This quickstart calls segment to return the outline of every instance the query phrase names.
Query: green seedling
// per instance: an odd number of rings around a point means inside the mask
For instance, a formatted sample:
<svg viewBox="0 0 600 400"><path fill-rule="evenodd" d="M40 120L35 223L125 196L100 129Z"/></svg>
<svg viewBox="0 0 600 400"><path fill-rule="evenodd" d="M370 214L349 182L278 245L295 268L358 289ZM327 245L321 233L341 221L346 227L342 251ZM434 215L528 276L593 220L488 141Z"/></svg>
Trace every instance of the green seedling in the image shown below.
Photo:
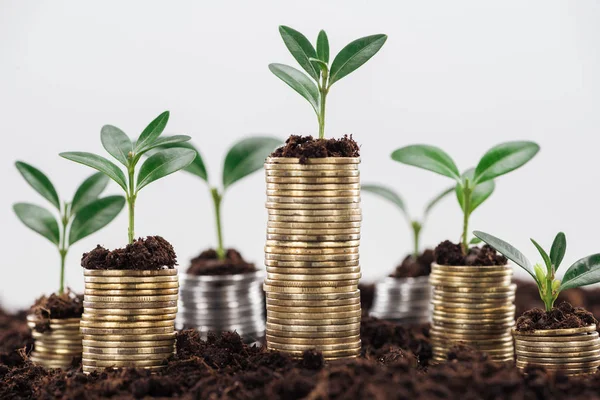
<svg viewBox="0 0 600 400"><path fill-rule="evenodd" d="M375 194L389 201L398 207L411 227L413 235L413 256L415 260L420 254L420 235L427 217L436 204L450 193L454 191L454 187L449 188L438 195L428 203L421 219L413 218L409 213L401 196L396 192L388 187L372 184L366 184L361 186L361 190Z"/></svg>
<svg viewBox="0 0 600 400"><path fill-rule="evenodd" d="M160 137L165 128L169 118L169 112L165 111L150 123L143 131L134 143L121 129L111 125L104 125L101 130L101 141L106 151L125 167L126 175L117 165L105 158L91 153L81 152L67 152L59 154L64 158L94 168L112 179L125 191L129 215L128 239L129 243L133 243L135 222L135 203L140 190L155 181L190 165L194 160L196 153L192 150L184 148L173 148L157 151L143 162L135 178L136 167L144 154L151 150L167 144L180 143L190 140L189 136L181 135L166 137Z"/></svg>
<svg viewBox="0 0 600 400"><path fill-rule="evenodd" d="M45 174L31 165L18 161L16 165L17 169L30 186L51 203L57 211L59 218L56 218L56 214L43 207L28 203L17 203L13 205L14 211L19 219L28 227L46 238L56 245L60 256L60 275L59 294L64 294L65 266L65 261L71 245L99 230L112 221L124 207L125 201L124 196L110 196L98 198L108 184L108 178L101 173L97 173L89 177L78 187L71 202L61 201L53 184Z"/></svg>
<svg viewBox="0 0 600 400"><path fill-rule="evenodd" d="M330 63L330 54L328 37L324 30L319 31L315 48L303 34L287 26L280 26L279 31L286 46L298 63L307 74L287 65L274 63L269 65L270 71L292 88L309 102L316 114L319 126L319 138L324 138L326 103L327 96L333 84L356 70L376 54L387 40L387 36L382 33L361 38L351 42L342 49Z"/></svg>
<svg viewBox="0 0 600 400"><path fill-rule="evenodd" d="M217 237L218 242L217 249L218 258L222 260L226 257L223 237L223 233L221 215L221 206L225 192L231 185L245 177L259 170L263 167L265 160L275 148L282 145L282 141L278 139L270 137L249 137L241 140L233 145L226 154L224 161L222 175L222 188L220 189L216 186L211 184L208 175L201 153L190 143L168 144L166 148L184 147L195 151L195 157L192 163L185 168L186 171L198 177L207 183L210 191L214 206Z"/></svg>
<svg viewBox="0 0 600 400"><path fill-rule="evenodd" d="M567 244L565 234L561 232L555 236L549 255L534 239L530 239L540 254L545 266L538 264L532 267L531 262L516 248L503 240L483 232L475 231L474 235L514 262L531 275L537 284L541 298L547 311L551 310L560 292L564 290L594 284L600 282L600 254L594 254L583 258L577 261L568 268L561 280L556 279L556 273L565 255Z"/></svg>
<svg viewBox="0 0 600 400"><path fill-rule="evenodd" d="M451 157L438 147L426 145L413 145L401 148L393 152L391 156L393 160L437 173L451 178L456 181L455 192L460 206L463 212L463 226L461 238L461 245L463 254L467 254L469 244L478 244L478 239L469 240L468 235L469 219L474 210L490 197L495 188L494 179L519 168L532 159L539 152L539 147L535 142L521 141L513 141L500 144L488 150L480 160L476 168L469 169L461 174Z"/></svg>

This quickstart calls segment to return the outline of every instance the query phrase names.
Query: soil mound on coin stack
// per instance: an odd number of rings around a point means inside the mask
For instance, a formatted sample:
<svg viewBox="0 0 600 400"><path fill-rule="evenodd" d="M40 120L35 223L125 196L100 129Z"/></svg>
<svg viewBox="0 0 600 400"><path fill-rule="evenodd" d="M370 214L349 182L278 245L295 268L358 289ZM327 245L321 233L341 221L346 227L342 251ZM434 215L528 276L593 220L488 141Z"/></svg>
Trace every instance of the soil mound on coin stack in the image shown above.
<svg viewBox="0 0 600 400"><path fill-rule="evenodd" d="M411 278L430 275L431 271L431 265L434 260L434 251L430 249L426 250L416 258L412 255L406 256L402 263L396 267L395 271L388 276L395 278Z"/></svg>
<svg viewBox="0 0 600 400"><path fill-rule="evenodd" d="M169 268L173 268L177 263L177 258L174 250L171 244L160 236L149 236L144 239L140 238L123 248L117 249L110 251L99 245L93 250L83 255L81 264L83 268L94 270L151 270Z"/></svg>
<svg viewBox="0 0 600 400"><path fill-rule="evenodd" d="M434 253L435 262L440 265L463 266L482 266L505 265L509 262L505 257L498 253L493 248L488 245L485 245L480 248L478 247L474 247L470 248L466 256L462 254L462 250L460 244L455 244L449 241L444 241L437 246Z"/></svg>
<svg viewBox="0 0 600 400"><path fill-rule="evenodd" d="M61 294L52 294L49 296L43 296L37 299L30 310L30 314L36 318L35 330L41 333L49 331L50 327L50 319L61 319L80 318L83 312L83 295L77 295L69 290Z"/></svg>
<svg viewBox="0 0 600 400"><path fill-rule="evenodd" d="M535 308L528 311L518 318L516 325L516 330L522 332L529 332L537 330L562 329L577 328L598 324L598 322L591 313L584 309L579 307L573 307L569 302L562 302L550 311L546 311L539 308Z"/></svg>
<svg viewBox="0 0 600 400"><path fill-rule="evenodd" d="M240 253L234 249L227 249L224 260L219 260L217 252L213 249L209 249L204 251L198 256L191 260L191 264L186 272L187 274L199 276L204 275L227 275L247 273L257 271L255 265L244 260Z"/></svg>
<svg viewBox="0 0 600 400"><path fill-rule="evenodd" d="M340 139L315 139L311 136L291 135L286 141L285 145L275 150L270 157L276 157L299 158L301 164L304 164L308 158L343 157L360 157L360 146L353 140L352 135L346 135Z"/></svg>

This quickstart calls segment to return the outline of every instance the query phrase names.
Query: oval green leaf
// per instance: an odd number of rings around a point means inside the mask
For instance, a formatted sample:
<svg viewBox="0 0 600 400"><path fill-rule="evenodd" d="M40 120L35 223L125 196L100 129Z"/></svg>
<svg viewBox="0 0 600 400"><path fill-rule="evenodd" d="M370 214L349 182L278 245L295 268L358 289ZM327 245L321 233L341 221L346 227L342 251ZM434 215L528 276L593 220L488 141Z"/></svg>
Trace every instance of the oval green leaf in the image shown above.
<svg viewBox="0 0 600 400"><path fill-rule="evenodd" d="M475 186L471 195L470 208L469 213L471 213L490 197L495 189L495 182L491 180ZM464 213L464 194L463 189L466 179L469 179L471 186L473 183L474 169L468 169L462 176L462 185L456 185L455 192L461 208Z"/></svg>
<svg viewBox="0 0 600 400"><path fill-rule="evenodd" d="M549 277L552 273L552 263L547 253L534 239L530 238L530 240L534 245L540 254L546 266L547 274Z"/></svg>
<svg viewBox="0 0 600 400"><path fill-rule="evenodd" d="M136 192L138 192L144 187L153 182L177 171L183 169L192 163L197 154L196 152L190 149L182 148L170 148L158 152L147 158L140 168L137 178Z"/></svg>
<svg viewBox="0 0 600 400"><path fill-rule="evenodd" d="M431 211L437 203L447 196L448 194L452 193L455 189L454 187L450 187L442 192L433 199L428 203L425 209L424 216L426 217Z"/></svg>
<svg viewBox="0 0 600 400"><path fill-rule="evenodd" d="M194 145L188 142L180 142L176 143L169 143L163 144L156 148L151 149L147 153L148 156L152 155L160 151L160 149L177 148L185 148L190 149L196 152L196 156L193 162L188 166L184 170L195 175L208 182L208 176L206 167L202 157L200 153ZM169 137L165 137L166 140Z"/></svg>
<svg viewBox="0 0 600 400"><path fill-rule="evenodd" d="M476 183L481 183L490 180L519 168L525 164L537 154L540 148L536 143L525 141L515 141L503 143L494 147L487 152L481 159L475 170L475 179Z"/></svg>
<svg viewBox="0 0 600 400"><path fill-rule="evenodd" d="M54 215L44 208L38 206L33 204L25 203L18 203L13 205L13 209L19 219L29 228L50 240L54 244L59 245L60 240L59 227Z"/></svg>
<svg viewBox="0 0 600 400"><path fill-rule="evenodd" d="M144 130L139 137L136 143L135 150L136 153L150 145L161 135L165 128L168 122L170 114L169 111L164 111L149 124Z"/></svg>
<svg viewBox="0 0 600 400"><path fill-rule="evenodd" d="M563 278L560 288L561 291L567 289L579 287L600 282L600 254L594 254L576 261L566 272Z"/></svg>
<svg viewBox="0 0 600 400"><path fill-rule="evenodd" d="M105 174L114 181L126 191L127 189L126 179L124 173L112 162L100 156L91 153L83 152L65 152L60 154L60 156L67 159L93 168Z"/></svg>
<svg viewBox="0 0 600 400"><path fill-rule="evenodd" d="M224 161L223 174L222 178L224 188L227 188L237 181L254 172L262 168L266 159L277 147L282 145L282 141L276 138L270 137L251 137L243 139L232 146L228 152Z"/></svg>
<svg viewBox="0 0 600 400"><path fill-rule="evenodd" d="M330 71L329 86L356 70L365 63L379 51L387 39L387 35L382 34L378 34L361 38L354 41L345 46L336 56L331 65Z"/></svg>
<svg viewBox="0 0 600 400"><path fill-rule="evenodd" d="M143 155L150 150L161 147L165 148L172 147L178 147L172 145L183 143L191 140L191 137L186 135L175 135L169 136L160 137L154 141L151 145L147 146L139 151L137 154L137 156Z"/></svg>
<svg viewBox="0 0 600 400"><path fill-rule="evenodd" d="M55 188L47 176L42 172L36 168L26 163L18 161L14 164L23 177L29 184L29 185L41 195L52 203L56 208L60 210L60 201Z"/></svg>
<svg viewBox="0 0 600 400"><path fill-rule="evenodd" d="M556 236L553 242L550 253L550 259L554 267L554 271L556 272L563 260L566 250L567 245L566 238L565 234L563 232L559 232Z"/></svg>
<svg viewBox="0 0 600 400"><path fill-rule="evenodd" d="M318 114L319 104L319 91L316 85L310 78L300 71L292 67L282 64L270 64L269 67L270 71L307 100L311 105L316 113Z"/></svg>
<svg viewBox="0 0 600 400"><path fill-rule="evenodd" d="M104 174L99 172L92 175L88 178L80 185L75 194L72 201L70 210L72 215L77 213L77 211L98 198L100 194L104 191L110 179Z"/></svg>
<svg viewBox="0 0 600 400"><path fill-rule="evenodd" d="M316 48L317 58L324 62L325 64L329 64L329 58L330 54L329 43L327 35L325 31L321 30L318 35L316 44Z"/></svg>
<svg viewBox="0 0 600 400"><path fill-rule="evenodd" d="M299 64L311 77L317 81L319 80L319 70L315 68L309 60L311 58L316 58L317 54L314 48L308 39L301 33L287 26L280 26L279 31L284 42L289 51Z"/></svg>
<svg viewBox="0 0 600 400"><path fill-rule="evenodd" d="M434 146L424 145L411 145L396 150L392 153L391 158L396 161L434 172L455 179L456 181L461 182L459 171L454 162L449 155L439 148Z"/></svg>
<svg viewBox="0 0 600 400"><path fill-rule="evenodd" d="M131 140L121 129L111 125L104 125L101 130L101 142L106 151L122 164L127 167L129 164L129 155L133 150L133 146Z"/></svg>
<svg viewBox="0 0 600 400"><path fill-rule="evenodd" d="M125 204L125 198L122 196L110 196L96 199L81 208L74 218L70 228L69 237L69 245L70 245L88 236L104 227L109 223L116 218L123 208Z"/></svg>
<svg viewBox="0 0 600 400"><path fill-rule="evenodd" d="M361 191L368 192L379 196L391 202L397 206L401 211L407 219L410 219L404 202L400 195L392 189L384 186L373 184L363 184L361 187Z"/></svg>
<svg viewBox="0 0 600 400"><path fill-rule="evenodd" d="M521 267L533 277L536 282L538 281L530 261L518 250L513 246L506 242L492 235L479 231L474 231L473 234L480 239L514 262Z"/></svg>

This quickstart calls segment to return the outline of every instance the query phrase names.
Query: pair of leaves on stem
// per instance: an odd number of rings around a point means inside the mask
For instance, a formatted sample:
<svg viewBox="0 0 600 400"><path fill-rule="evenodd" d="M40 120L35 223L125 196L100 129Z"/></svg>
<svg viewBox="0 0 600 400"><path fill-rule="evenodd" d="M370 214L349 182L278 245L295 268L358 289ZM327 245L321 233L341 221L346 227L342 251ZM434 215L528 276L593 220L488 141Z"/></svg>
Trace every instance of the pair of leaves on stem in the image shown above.
<svg viewBox="0 0 600 400"><path fill-rule="evenodd" d="M68 236L63 239L69 246L99 230L108 224L120 213L125 203L124 197L118 196L99 197L108 184L108 178L100 173L96 173L85 180L78 188L71 202L66 204L61 208L60 199L54 186L47 176L36 168L23 162L17 162L16 167L23 177L38 193L49 201L61 214L60 223L65 225L71 220ZM28 227L46 238L59 247L61 239L59 224L54 214L45 208L29 203L18 203L12 206L18 218Z"/></svg>

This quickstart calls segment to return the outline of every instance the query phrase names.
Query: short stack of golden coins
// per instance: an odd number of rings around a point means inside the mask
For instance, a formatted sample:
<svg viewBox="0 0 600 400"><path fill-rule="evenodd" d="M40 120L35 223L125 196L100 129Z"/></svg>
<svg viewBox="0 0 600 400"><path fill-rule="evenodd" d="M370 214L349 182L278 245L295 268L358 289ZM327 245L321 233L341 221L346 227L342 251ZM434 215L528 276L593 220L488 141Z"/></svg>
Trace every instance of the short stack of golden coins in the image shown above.
<svg viewBox="0 0 600 400"><path fill-rule="evenodd" d="M359 158L309 158L301 165L299 158L268 158L265 164L267 188L268 225L265 252L267 275L264 285L267 305L266 341L269 349L285 352L299 358L305 350L312 349L322 352L325 359L335 359L359 356L361 347L360 334L361 309L358 282L360 277L359 250L361 215L360 201Z"/></svg>
<svg viewBox="0 0 600 400"><path fill-rule="evenodd" d="M568 375L584 375L596 373L600 364L600 339L595 324L586 327L565 329L538 330L530 332L521 332L513 330L517 355L516 360L517 368L522 370L529 365L537 365L545 367L549 371L560 370Z"/></svg>
<svg viewBox="0 0 600 400"><path fill-rule="evenodd" d="M433 263L430 281L433 288L432 299L433 306L431 331L430 332L435 363L446 361L448 352L455 344L465 344L487 353L490 358L497 361L512 361L514 357L514 348L511 330L515 322L515 308L514 304L516 285L511 282L513 273L511 266L444 266Z"/></svg>
<svg viewBox="0 0 600 400"><path fill-rule="evenodd" d="M108 367L130 367L152 369L162 368L168 358L175 353L175 320L177 311L179 282L176 269L146 270L86 270L84 274L85 281L84 308L81 324L81 332L83 336L83 372L88 373Z"/></svg>
<svg viewBox="0 0 600 400"><path fill-rule="evenodd" d="M43 333L36 331L35 326L39 322L35 316L29 315L27 319L28 326L32 329L32 335L35 340L35 345L30 357L31 361L46 368L60 368L64 369L72 365L73 358L81 357L82 351L82 337L80 333L80 318L56 319L49 319L49 330Z"/></svg>

